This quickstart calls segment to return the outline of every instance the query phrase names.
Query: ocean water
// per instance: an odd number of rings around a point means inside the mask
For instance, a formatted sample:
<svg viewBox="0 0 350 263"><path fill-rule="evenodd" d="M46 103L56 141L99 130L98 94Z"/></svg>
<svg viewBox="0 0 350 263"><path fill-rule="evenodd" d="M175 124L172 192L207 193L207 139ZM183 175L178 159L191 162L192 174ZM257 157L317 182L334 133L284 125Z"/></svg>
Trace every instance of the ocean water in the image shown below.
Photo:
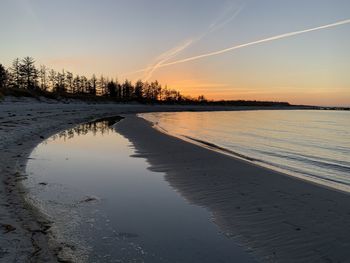
<svg viewBox="0 0 350 263"><path fill-rule="evenodd" d="M154 123L159 130L181 138L255 163L287 174L349 192L350 188L350 112L342 111L283 110L262 110L258 111L197 112L161 113L154 113L140 114L140 116Z"/></svg>

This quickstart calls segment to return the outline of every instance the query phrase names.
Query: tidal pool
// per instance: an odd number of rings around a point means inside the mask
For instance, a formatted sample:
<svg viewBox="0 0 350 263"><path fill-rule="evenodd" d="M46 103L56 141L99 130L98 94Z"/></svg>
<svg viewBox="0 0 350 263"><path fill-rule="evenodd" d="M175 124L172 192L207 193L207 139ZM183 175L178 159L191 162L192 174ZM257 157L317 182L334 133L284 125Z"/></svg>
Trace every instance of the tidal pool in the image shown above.
<svg viewBox="0 0 350 263"><path fill-rule="evenodd" d="M84 124L51 137L36 148L31 155L27 165L28 180L23 183L28 190L27 198L44 213L53 223L53 230L58 241L70 248L78 261L95 262L204 262L254 262L251 255L229 238L212 222L210 213L204 208L188 203L164 178L164 174L148 170L149 165L146 159L133 157L135 153L132 143L115 131L111 120L102 120L96 122Z"/></svg>

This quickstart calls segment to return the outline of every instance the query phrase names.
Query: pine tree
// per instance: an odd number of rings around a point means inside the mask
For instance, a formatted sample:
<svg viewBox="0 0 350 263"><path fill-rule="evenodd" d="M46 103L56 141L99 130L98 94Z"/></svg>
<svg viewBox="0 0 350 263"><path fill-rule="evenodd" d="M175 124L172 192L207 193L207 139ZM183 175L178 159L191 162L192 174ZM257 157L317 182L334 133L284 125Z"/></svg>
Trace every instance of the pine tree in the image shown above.
<svg viewBox="0 0 350 263"><path fill-rule="evenodd" d="M7 71L1 63L0 66L0 88L5 88L7 85L8 75Z"/></svg>
<svg viewBox="0 0 350 263"><path fill-rule="evenodd" d="M22 80L23 80L24 88L33 90L34 89L37 87L38 71L35 66L35 61L33 58L29 57L24 57L26 58L23 58L19 66L19 74Z"/></svg>

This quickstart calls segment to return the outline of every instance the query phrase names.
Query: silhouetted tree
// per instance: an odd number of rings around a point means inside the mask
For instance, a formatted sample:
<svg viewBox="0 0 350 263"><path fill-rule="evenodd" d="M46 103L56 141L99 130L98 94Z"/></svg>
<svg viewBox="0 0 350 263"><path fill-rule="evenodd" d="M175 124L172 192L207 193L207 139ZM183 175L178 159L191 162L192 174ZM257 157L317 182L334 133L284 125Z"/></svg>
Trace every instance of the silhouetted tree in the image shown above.
<svg viewBox="0 0 350 263"><path fill-rule="evenodd" d="M144 83L140 80L138 80L135 84L134 92L134 96L137 101L141 102L143 99L143 89Z"/></svg>
<svg viewBox="0 0 350 263"><path fill-rule="evenodd" d="M88 85L88 81L86 77L85 76L81 76L80 79L81 86L80 89L80 94L82 94L87 93L88 87L87 89Z"/></svg>
<svg viewBox="0 0 350 263"><path fill-rule="evenodd" d="M174 89L169 89L166 85L164 89L158 81L154 81L150 83L139 80L134 84L129 80L119 83L117 79L114 80L101 76L98 80L94 73L90 79L84 76L73 75L73 73L62 70L62 72L57 72L52 69L50 70L44 66L40 66L39 71L35 66L35 60L30 57L26 57L21 60L16 58L8 70L0 64L0 88L20 88L33 90L37 88L43 91L51 92L55 94L66 95L69 93L83 96L87 94L90 96L107 96L112 98L116 101L128 101L135 100L146 103L175 103L184 104L197 103L217 105L246 106L289 106L289 103L285 102L257 101L208 101L202 94L196 98L188 97L184 97L181 93Z"/></svg>
<svg viewBox="0 0 350 263"><path fill-rule="evenodd" d="M73 92L76 93L81 93L81 81L79 75L76 75L76 77L74 77L73 82Z"/></svg>
<svg viewBox="0 0 350 263"><path fill-rule="evenodd" d="M0 88L5 88L7 85L8 75L7 71L1 63L0 66Z"/></svg>
<svg viewBox="0 0 350 263"><path fill-rule="evenodd" d="M55 91L56 83L56 73L52 68L49 72L49 74L48 78L50 82L50 88L53 93Z"/></svg>
<svg viewBox="0 0 350 263"><path fill-rule="evenodd" d="M63 69L62 73L58 72L55 77L56 79L55 83L54 92L61 94L66 92L66 86L65 73Z"/></svg>
<svg viewBox="0 0 350 263"><path fill-rule="evenodd" d="M24 84L24 88L33 90L34 89L37 87L38 71L35 66L35 61L33 58L29 57L24 57L26 58L23 58L19 66L19 74Z"/></svg>
<svg viewBox="0 0 350 263"><path fill-rule="evenodd" d="M103 74L98 81L97 84L99 92L101 96L105 96L108 95L107 86L105 78L104 79Z"/></svg>
<svg viewBox="0 0 350 263"><path fill-rule="evenodd" d="M112 81L110 81L109 83L108 81L107 87L108 93L110 97L114 98L116 97L116 93L117 87L116 83Z"/></svg>
<svg viewBox="0 0 350 263"><path fill-rule="evenodd" d="M121 101L123 98L123 85L121 82L120 84L117 78L115 82L116 84L116 96L119 101Z"/></svg>
<svg viewBox="0 0 350 263"><path fill-rule="evenodd" d="M40 88L41 90L46 91L48 89L48 85L47 81L48 81L47 73L47 69L45 65L41 65L40 67L39 74L40 84Z"/></svg>
<svg viewBox="0 0 350 263"><path fill-rule="evenodd" d="M125 81L122 85L122 98L127 101L131 99L131 95L133 92L133 87L130 81L129 80L125 80Z"/></svg>
<svg viewBox="0 0 350 263"><path fill-rule="evenodd" d="M97 79L95 75L94 73L90 81L90 86L91 84L90 90L90 94L92 95L96 95L97 93Z"/></svg>
<svg viewBox="0 0 350 263"><path fill-rule="evenodd" d="M14 88L21 88L22 84L22 81L20 73L20 62L19 58L17 58L13 60L12 65L10 68L10 86Z"/></svg>
<svg viewBox="0 0 350 263"><path fill-rule="evenodd" d="M198 100L197 98L198 102L204 103L202 102L207 102L207 101L204 95L202 95L198 96Z"/></svg>
<svg viewBox="0 0 350 263"><path fill-rule="evenodd" d="M73 80L74 78L73 73L67 71L66 74L66 87L67 91L71 93L75 93L73 84Z"/></svg>
<svg viewBox="0 0 350 263"><path fill-rule="evenodd" d="M162 90L160 83L159 85L158 81L155 81L150 84L150 92L149 90L150 100L152 101L156 101L158 100L161 93L161 88Z"/></svg>

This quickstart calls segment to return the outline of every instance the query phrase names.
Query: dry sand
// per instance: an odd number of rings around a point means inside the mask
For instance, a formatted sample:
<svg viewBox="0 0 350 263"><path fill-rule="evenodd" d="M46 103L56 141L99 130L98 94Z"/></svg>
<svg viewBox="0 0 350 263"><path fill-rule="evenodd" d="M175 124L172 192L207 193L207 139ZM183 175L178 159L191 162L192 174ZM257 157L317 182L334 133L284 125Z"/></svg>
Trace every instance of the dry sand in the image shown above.
<svg viewBox="0 0 350 263"><path fill-rule="evenodd" d="M116 125L117 131L130 140L136 149L138 157L147 158L151 171L166 172L166 179L172 187L191 203L207 208L213 214L213 220L228 237L236 239L253 253L259 261L266 262L350 262L350 195L320 186L264 168L236 158L216 152L165 134L151 127L150 123L133 115L127 115L125 119Z"/></svg>

